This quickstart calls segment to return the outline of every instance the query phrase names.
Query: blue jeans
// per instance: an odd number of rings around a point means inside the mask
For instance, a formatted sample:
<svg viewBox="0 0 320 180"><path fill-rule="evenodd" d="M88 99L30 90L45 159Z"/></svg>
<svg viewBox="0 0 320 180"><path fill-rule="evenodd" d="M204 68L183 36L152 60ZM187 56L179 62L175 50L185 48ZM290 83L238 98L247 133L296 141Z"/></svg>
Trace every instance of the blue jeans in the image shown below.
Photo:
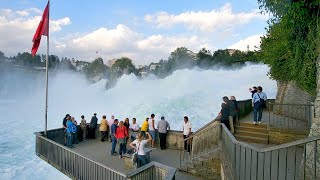
<svg viewBox="0 0 320 180"><path fill-rule="evenodd" d="M72 133L72 144L76 143L77 145L78 143L78 139L77 135L79 134L76 133Z"/></svg>
<svg viewBox="0 0 320 180"><path fill-rule="evenodd" d="M71 148L72 147L72 143L73 137L72 133L67 133L67 147Z"/></svg>
<svg viewBox="0 0 320 180"><path fill-rule="evenodd" d="M253 107L254 113L254 122L260 121L261 122L262 117L262 113L263 109L259 107L259 102L255 103L254 104L254 109Z"/></svg>
<svg viewBox="0 0 320 180"><path fill-rule="evenodd" d="M141 167L147 164L148 163L148 159L147 159L146 155L138 155L137 164L137 168Z"/></svg>
<svg viewBox="0 0 320 180"><path fill-rule="evenodd" d="M113 155L114 154L117 142L117 140L114 135L111 135L112 144L111 155Z"/></svg>
<svg viewBox="0 0 320 180"><path fill-rule="evenodd" d="M121 157L123 153L124 155L126 152L126 144L120 144L119 147L119 154Z"/></svg>

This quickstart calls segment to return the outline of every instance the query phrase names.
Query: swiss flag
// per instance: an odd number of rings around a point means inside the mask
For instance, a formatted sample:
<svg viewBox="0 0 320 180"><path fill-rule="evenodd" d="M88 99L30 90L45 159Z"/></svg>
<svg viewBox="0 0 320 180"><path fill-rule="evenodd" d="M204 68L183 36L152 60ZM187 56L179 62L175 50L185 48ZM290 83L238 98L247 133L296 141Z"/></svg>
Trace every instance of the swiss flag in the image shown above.
<svg viewBox="0 0 320 180"><path fill-rule="evenodd" d="M39 24L35 34L34 35L32 42L33 42L32 50L31 51L33 56L35 56L37 51L40 44L42 35L47 36L48 36L49 24L49 0L47 4L47 5L43 13L42 18Z"/></svg>

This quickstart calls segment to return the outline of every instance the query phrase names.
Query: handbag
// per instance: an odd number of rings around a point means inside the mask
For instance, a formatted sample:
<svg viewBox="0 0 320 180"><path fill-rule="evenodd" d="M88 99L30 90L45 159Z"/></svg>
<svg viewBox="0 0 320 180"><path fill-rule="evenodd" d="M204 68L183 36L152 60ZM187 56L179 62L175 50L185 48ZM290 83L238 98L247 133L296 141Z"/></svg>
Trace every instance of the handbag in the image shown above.
<svg viewBox="0 0 320 180"><path fill-rule="evenodd" d="M260 98L259 94L257 94L260 100L260 101L259 105L261 109L265 109L266 108L266 104L264 99Z"/></svg>
<svg viewBox="0 0 320 180"><path fill-rule="evenodd" d="M138 153L141 142L140 141L137 152L134 152L132 155L132 159L133 163L137 163L138 157Z"/></svg>

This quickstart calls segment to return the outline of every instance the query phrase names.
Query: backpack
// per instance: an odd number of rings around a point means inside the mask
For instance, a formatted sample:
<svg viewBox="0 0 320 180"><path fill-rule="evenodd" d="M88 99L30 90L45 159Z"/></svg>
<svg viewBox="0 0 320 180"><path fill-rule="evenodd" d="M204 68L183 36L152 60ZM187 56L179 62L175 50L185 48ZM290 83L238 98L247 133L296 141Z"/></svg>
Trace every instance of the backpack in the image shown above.
<svg viewBox="0 0 320 180"><path fill-rule="evenodd" d="M72 133L76 133L77 132L77 128L75 124L73 123L72 122L71 129Z"/></svg>
<svg viewBox="0 0 320 180"><path fill-rule="evenodd" d="M265 100L260 98L259 94L257 93L258 96L260 100L258 101L260 101L259 106L259 108L264 109L266 108L266 104Z"/></svg>

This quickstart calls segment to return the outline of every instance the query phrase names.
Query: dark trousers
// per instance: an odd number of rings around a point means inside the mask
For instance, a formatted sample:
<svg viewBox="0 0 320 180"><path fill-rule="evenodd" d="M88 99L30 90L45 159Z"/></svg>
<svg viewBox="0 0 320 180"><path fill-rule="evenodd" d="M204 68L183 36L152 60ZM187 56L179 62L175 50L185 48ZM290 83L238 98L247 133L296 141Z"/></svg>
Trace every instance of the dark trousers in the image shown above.
<svg viewBox="0 0 320 180"><path fill-rule="evenodd" d="M185 151L190 152L191 148L190 140L191 141L190 139L186 140L184 142L184 150L187 150ZM183 135L183 136L185 140L188 136L187 135Z"/></svg>
<svg viewBox="0 0 320 180"><path fill-rule="evenodd" d="M72 133L72 144L78 144L78 136L77 131L76 133Z"/></svg>
<svg viewBox="0 0 320 180"><path fill-rule="evenodd" d="M107 137L108 131L101 131L101 141L109 140L108 139L108 135Z"/></svg>
<svg viewBox="0 0 320 180"><path fill-rule="evenodd" d="M148 163L149 163L146 155L138 155L137 164L137 168L141 167L147 164Z"/></svg>
<svg viewBox="0 0 320 180"><path fill-rule="evenodd" d="M260 106L259 103L254 103L254 109L253 107L254 113L254 122L260 121L261 123L262 115L262 111L263 109L258 106Z"/></svg>
<svg viewBox="0 0 320 180"><path fill-rule="evenodd" d="M95 132L96 128L90 128L90 133L89 131L90 136L88 136L92 139L95 139L96 137L95 136Z"/></svg>
<svg viewBox="0 0 320 180"><path fill-rule="evenodd" d="M159 133L160 144L160 148L163 149L167 148L165 147L166 145L166 133Z"/></svg>
<svg viewBox="0 0 320 180"><path fill-rule="evenodd" d="M230 126L228 118L227 120L221 120L221 123L225 124L225 125L229 130L230 132Z"/></svg>
<svg viewBox="0 0 320 180"><path fill-rule="evenodd" d="M125 154L126 152L126 144L122 144L122 142L119 146L119 154L122 158L122 154Z"/></svg>

